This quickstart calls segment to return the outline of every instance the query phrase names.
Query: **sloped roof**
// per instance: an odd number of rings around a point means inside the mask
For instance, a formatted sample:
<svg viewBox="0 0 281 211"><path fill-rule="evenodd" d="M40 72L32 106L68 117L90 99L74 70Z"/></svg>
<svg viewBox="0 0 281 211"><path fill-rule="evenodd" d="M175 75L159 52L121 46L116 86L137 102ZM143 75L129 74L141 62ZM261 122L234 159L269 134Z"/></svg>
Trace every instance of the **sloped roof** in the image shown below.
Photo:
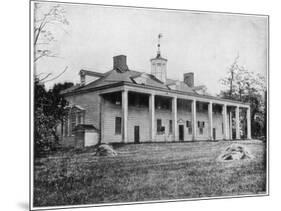
<svg viewBox="0 0 281 211"><path fill-rule="evenodd" d="M76 104L72 104L70 105L69 105L65 108L67 109L71 109L75 108L82 111L86 109L81 106Z"/></svg>
<svg viewBox="0 0 281 211"><path fill-rule="evenodd" d="M84 130L82 131L87 130L92 130L99 131L94 125L88 124L77 124L79 125L75 126L74 131L80 130Z"/></svg>
<svg viewBox="0 0 281 211"><path fill-rule="evenodd" d="M166 84L169 85L175 84L176 86L176 90L182 91L185 92L194 92L194 90L186 84L184 82L172 79L166 79Z"/></svg>
<svg viewBox="0 0 281 211"><path fill-rule="evenodd" d="M62 94L69 93L76 91L84 91L95 88L101 87L107 85L114 84L118 82L124 82L129 83L136 84L136 82L133 78L140 77L144 74L143 72L138 71L130 70L123 72L114 69L102 74L103 76L100 78L84 86L78 85L75 86L63 91ZM153 75L145 73L147 78L146 76L146 84L142 85L144 86L148 86L170 90L168 86L166 85L170 84L178 82L176 81L178 80L167 79L167 81L165 84ZM179 85L177 83L176 90L185 92L194 93L195 93L194 90L187 85L183 82L179 81Z"/></svg>
<svg viewBox="0 0 281 211"><path fill-rule="evenodd" d="M81 73L79 74L83 73L87 75L98 77L103 77L104 75L104 73L97 72L95 71L91 71L83 69L81 69L79 73Z"/></svg>

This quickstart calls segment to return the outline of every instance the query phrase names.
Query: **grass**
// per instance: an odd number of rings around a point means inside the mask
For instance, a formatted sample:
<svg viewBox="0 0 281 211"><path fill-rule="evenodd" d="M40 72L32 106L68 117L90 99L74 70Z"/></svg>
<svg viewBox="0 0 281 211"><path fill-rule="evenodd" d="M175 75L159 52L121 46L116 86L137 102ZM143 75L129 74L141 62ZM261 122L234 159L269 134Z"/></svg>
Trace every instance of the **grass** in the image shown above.
<svg viewBox="0 0 281 211"><path fill-rule="evenodd" d="M220 162L217 158L227 146L231 145L234 141L222 141L218 142L169 143L134 144L119 146L115 146L115 150L119 153L116 157L99 157L93 156L93 148L89 148L78 152L71 151L55 154L45 158L35 159L34 178L34 206L51 206L127 202L170 199L195 198L217 196L227 196L266 193L266 178L265 143L260 141L235 141L235 143L240 143L246 146L256 158L249 160Z"/></svg>

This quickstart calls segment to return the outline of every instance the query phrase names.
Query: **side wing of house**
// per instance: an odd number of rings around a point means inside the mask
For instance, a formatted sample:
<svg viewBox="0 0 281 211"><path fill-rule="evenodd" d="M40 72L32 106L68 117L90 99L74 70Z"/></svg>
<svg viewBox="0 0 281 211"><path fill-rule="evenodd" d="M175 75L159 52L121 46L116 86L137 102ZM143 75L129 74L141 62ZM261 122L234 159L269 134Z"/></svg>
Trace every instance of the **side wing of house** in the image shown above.
<svg viewBox="0 0 281 211"><path fill-rule="evenodd" d="M96 129L100 130L100 98L98 93L92 92L87 92L89 93L84 93L82 94L69 96L65 97L67 101L68 101L71 108L68 113L62 126L62 138L61 138L63 147L64 146L75 146L75 130L74 132L75 127L79 125L80 124L91 125L95 127Z"/></svg>

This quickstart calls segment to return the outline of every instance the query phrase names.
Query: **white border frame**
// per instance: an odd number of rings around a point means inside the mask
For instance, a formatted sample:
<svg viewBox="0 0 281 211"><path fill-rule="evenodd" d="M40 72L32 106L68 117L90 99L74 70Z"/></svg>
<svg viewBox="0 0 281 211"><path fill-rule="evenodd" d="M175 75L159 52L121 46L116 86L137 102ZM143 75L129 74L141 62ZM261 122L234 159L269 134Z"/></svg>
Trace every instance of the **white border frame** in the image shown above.
<svg viewBox="0 0 281 211"><path fill-rule="evenodd" d="M30 35L29 39L30 49L29 55L30 54L30 93L30 142L30 173L29 177L30 183L30 188L29 192L30 196L29 201L29 210L53 210L62 209L81 208L98 207L111 206L132 205L143 204L160 203L175 202L192 201L196 201L216 199L230 199L235 198L254 197L269 196L269 114L269 70L270 28L269 22L270 16L262 14L251 14L228 12L209 11L193 10L182 9L162 8L153 7L131 6L102 4L100 4L81 2L52 1L36 0L30 0L29 10L30 22ZM262 17L267 17L267 39L267 94L267 143L266 141L267 149L266 153L267 157L267 167L266 171L267 175L266 180L266 193L262 194L240 195L229 196L211 197L191 198L181 199L161 200L134 202L107 203L81 205L59 206L37 207L33 207L33 192L34 186L33 182L34 156L34 149L33 122L34 114L33 116L34 104L33 100L34 92L34 88L33 83L34 79L33 54L33 46L32 44L33 38L34 2L47 3L67 4L78 5L84 5L106 7L130 8L139 9L143 9L155 11L157 10L164 11L170 10L180 12L195 12L199 14L203 13L204 14L208 13L212 14L229 15L251 16Z"/></svg>

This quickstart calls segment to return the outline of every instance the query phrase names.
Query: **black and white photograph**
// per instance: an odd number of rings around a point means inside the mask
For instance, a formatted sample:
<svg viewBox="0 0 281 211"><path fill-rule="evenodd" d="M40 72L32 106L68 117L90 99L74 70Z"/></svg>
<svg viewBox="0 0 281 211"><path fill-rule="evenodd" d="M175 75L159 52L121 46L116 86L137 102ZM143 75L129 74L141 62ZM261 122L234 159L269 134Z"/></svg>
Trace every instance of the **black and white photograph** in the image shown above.
<svg viewBox="0 0 281 211"><path fill-rule="evenodd" d="M97 206L180 201L244 197L268 196L268 141L268 114L269 16L265 14L249 14L163 8L103 5L103 4L30 1L30 57L31 115L30 119L31 139L30 205L32 210L90 206Z"/></svg>

